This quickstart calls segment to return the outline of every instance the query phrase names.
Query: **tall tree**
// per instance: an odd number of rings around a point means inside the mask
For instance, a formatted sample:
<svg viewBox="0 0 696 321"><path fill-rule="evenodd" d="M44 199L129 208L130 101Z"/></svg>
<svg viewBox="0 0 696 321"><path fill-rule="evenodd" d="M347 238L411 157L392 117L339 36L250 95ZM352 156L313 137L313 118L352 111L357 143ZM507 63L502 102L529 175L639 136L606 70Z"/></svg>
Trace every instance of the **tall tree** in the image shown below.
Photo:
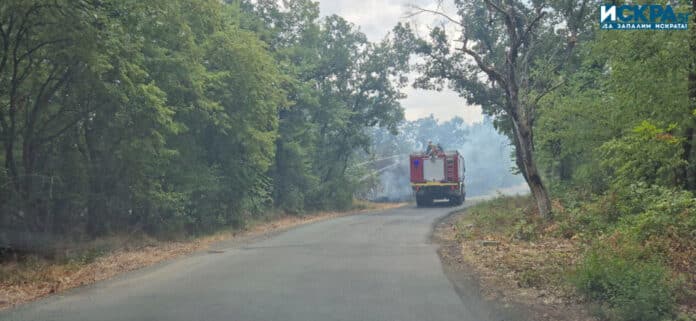
<svg viewBox="0 0 696 321"><path fill-rule="evenodd" d="M7 178L7 182L0 182L3 217L20 228L31 231L51 230L49 211L55 190L66 181L45 171L54 147L60 144L61 137L71 131L94 110L88 101L75 101L73 97L78 94L85 80L91 80L88 74L99 65L97 50L101 31L98 27L98 18L90 13L98 13L98 8L85 3L66 1L4 1L0 6L0 135L2 144L3 176Z"/></svg>
<svg viewBox="0 0 696 321"><path fill-rule="evenodd" d="M306 0L275 1L266 0L255 3L242 2L242 7L258 19L244 23L246 28L257 31L268 44L287 76L285 85L293 105L279 111L280 135L276 142L278 152L271 174L274 180L274 198L278 206L293 213L305 207L316 208L346 207L350 205L355 187L354 180L346 173L350 160L357 150L367 150L371 141L366 128L378 126L393 130L404 115L398 100L403 97L400 88L404 84L402 76L408 69L406 52L398 49L390 39L373 44L352 24L337 15L319 19L318 3Z"/></svg>
<svg viewBox="0 0 696 321"><path fill-rule="evenodd" d="M309 0L261 1L172 0L35 1L0 1L0 163L0 247L18 248L18 242L40 235L44 246L52 236L98 237L106 234L143 231L152 235L176 235L203 232L224 226L244 224L247 218L275 206L294 213L309 208L350 207L356 182L345 172L352 155L369 145L368 127L379 126L391 129L404 117L399 103L401 76L407 69L405 55L388 40L372 44L355 26L336 16L320 20L318 4Z"/></svg>
<svg viewBox="0 0 696 321"><path fill-rule="evenodd" d="M471 1L456 0L457 16L452 16L442 11L416 7L412 15L428 13L441 17L455 26L457 35L453 42L444 28L439 27L431 30L429 42L420 44L416 50L426 61L419 67L424 76L416 84L425 88L438 88L446 81L472 103L481 105L486 113L497 117L499 127L509 135L514 143L518 167L525 178L537 203L539 214L549 218L551 211L549 195L543 182L534 157L533 132L539 100L560 85L560 72L570 58L578 36L590 11L586 1L537 1L493 0Z"/></svg>
<svg viewBox="0 0 696 321"><path fill-rule="evenodd" d="M688 188L694 170L692 145L694 122L694 109L690 95L689 74L693 72L693 54L689 53L690 32L638 31L629 33L600 31L593 34L592 40L584 41L578 48L582 65L572 75L568 74L566 84L542 101L535 140L539 146L537 152L550 178L556 178L587 191L603 192L616 177L610 173L600 172L600 163L628 163L626 158L616 162L607 159L607 154L601 155L599 147L613 140L624 143L640 141L638 133L659 133L659 130L670 129L661 135L664 142L671 141L668 136L677 137L681 160L676 174L673 187ZM670 160L673 150L655 150L659 145L659 139L652 144L633 144L645 150L634 153L632 161L641 164L632 166L649 168L656 173L664 170L655 159Z"/></svg>

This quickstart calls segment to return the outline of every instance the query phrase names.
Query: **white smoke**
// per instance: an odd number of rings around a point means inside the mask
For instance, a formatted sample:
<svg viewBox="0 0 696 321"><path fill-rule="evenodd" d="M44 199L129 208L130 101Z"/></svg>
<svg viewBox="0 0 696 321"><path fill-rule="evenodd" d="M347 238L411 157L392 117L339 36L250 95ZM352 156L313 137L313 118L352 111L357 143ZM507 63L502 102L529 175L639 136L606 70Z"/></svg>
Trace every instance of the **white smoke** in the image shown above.
<svg viewBox="0 0 696 321"><path fill-rule="evenodd" d="M468 196L485 195L508 189L524 190L524 178L511 172L515 162L511 159L512 151L508 138L495 130L490 119L486 119L481 123L469 125L457 119L447 122L439 123L430 118L407 122L401 127L400 135L392 136L378 128L373 135L374 147L377 161L372 164L371 175L365 176L372 178L372 185L365 196L369 199L379 201L399 201L411 199L412 195L410 184L408 153L421 150L428 140L442 144L446 150L458 150L464 156L466 165L465 182ZM394 157L397 152L399 157Z"/></svg>

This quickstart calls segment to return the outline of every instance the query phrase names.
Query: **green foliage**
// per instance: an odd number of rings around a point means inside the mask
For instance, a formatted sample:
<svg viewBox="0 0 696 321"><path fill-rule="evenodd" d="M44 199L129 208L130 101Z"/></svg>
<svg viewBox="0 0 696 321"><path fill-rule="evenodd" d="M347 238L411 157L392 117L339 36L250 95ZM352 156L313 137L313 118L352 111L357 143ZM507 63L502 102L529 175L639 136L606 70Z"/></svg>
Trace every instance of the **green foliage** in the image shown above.
<svg viewBox="0 0 696 321"><path fill-rule="evenodd" d="M616 119L607 116L607 98L603 98L601 71L591 64L567 81L567 85L548 95L541 103L541 111L537 124L538 129L535 139L535 143L538 148L537 158L541 167L556 189L563 188L567 185L574 185L598 194L607 188L606 175L600 168L596 149L599 145L615 136Z"/></svg>
<svg viewBox="0 0 696 321"><path fill-rule="evenodd" d="M0 179L0 246L30 251L47 246L44 235L93 236L142 231L162 237L204 233L226 226L243 227L246 221L274 207L298 214L306 209L345 208L351 204L357 184L345 170L355 151L369 147L368 127L378 126L393 130L404 114L399 104L408 58L390 40L371 44L355 26L336 16L319 19L318 4L307 0L222 2L213 0L178 1L158 0L145 3L128 0L112 0L93 2L57 1L4 1L0 7L0 141L2 145ZM29 235L25 240L12 235Z"/></svg>
<svg viewBox="0 0 696 321"><path fill-rule="evenodd" d="M675 300L672 284L669 279L667 270L660 263L636 259L627 259L626 256L638 255L634 253L617 253L598 249L594 249L587 254L574 275L573 282L581 293L591 299L600 302L601 308L600 313L603 317L612 320L639 321L658 321L673 317Z"/></svg>
<svg viewBox="0 0 696 321"><path fill-rule="evenodd" d="M642 202L650 202L642 212L633 218L626 218L623 223L625 229L640 242L645 242L655 238L673 237L691 245L695 245L696 223L696 200L690 192L669 190L664 188L655 187L649 190L656 196L652 197L646 197Z"/></svg>
<svg viewBox="0 0 696 321"><path fill-rule="evenodd" d="M566 238L592 239L604 233L612 228L616 221L614 205L611 199L605 198L601 198L593 202L582 203L580 206L569 208L562 212L557 214L556 220L559 226L559 235Z"/></svg>
<svg viewBox="0 0 696 321"><path fill-rule="evenodd" d="M399 90L405 83L404 73L408 71L408 52L401 50L390 38L378 43L370 43L354 25L337 16L330 16L320 20L317 3L305 0L291 0L280 3L273 1L261 1L257 4L243 1L241 5L248 16L242 20L242 27L259 32L268 43L281 68L288 77L284 85L291 100L290 106L279 111L280 123L276 159L270 171L273 182L274 205L292 214L307 209L312 210L350 207L359 183L354 174L348 172L350 162L360 150L369 151L370 139L368 128L378 126L394 132L398 123L403 119L403 112L398 100L404 97Z"/></svg>
<svg viewBox="0 0 696 321"><path fill-rule="evenodd" d="M596 32L589 40L579 45L578 51L582 59L578 70L569 70L563 87L542 99L535 142L538 147L539 163L548 177L557 183L576 186L600 194L608 189L612 183L629 184L639 180L670 186L687 186L694 181L693 161L695 152L684 147L694 143L696 138L689 133L696 125L689 102L687 79L691 58L688 50L682 50L688 44L688 33L666 33L649 31L620 33Z"/></svg>
<svg viewBox="0 0 696 321"><path fill-rule="evenodd" d="M526 196L505 197L501 196L494 199L476 205L468 209L467 216L471 221L463 224L473 223L477 229L489 232L503 234L507 237L514 239L530 240L535 237L541 224L540 218L535 215L535 206L533 198ZM467 228L460 226L457 230L463 233L469 233ZM476 236L475 234L468 234L469 238Z"/></svg>
<svg viewBox="0 0 696 321"><path fill-rule="evenodd" d="M595 199L581 202L575 207L567 209L557 217L560 233L567 237L578 237L591 245L571 279L579 292L600 305L599 313L605 318L611 320L663 320L673 316L676 301L688 291L688 285L674 281L683 273L687 275L693 272L693 268L686 258L692 255L696 246L694 235L696 228L696 200L690 192L640 182L626 186L616 187L608 194Z"/></svg>
<svg viewBox="0 0 696 321"><path fill-rule="evenodd" d="M638 183L616 188L612 196L617 217L634 216L651 210L664 211L665 215L674 215L680 213L683 209L688 209L693 197L690 192L677 190L657 185L650 185L640 182Z"/></svg>
<svg viewBox="0 0 696 321"><path fill-rule="evenodd" d="M565 210L556 215L560 235L590 243L591 248L578 268L574 283L581 292L601 306L600 311L604 318L612 320L663 320L673 317L675 300L694 286L673 283L673 276L694 274L693 264L689 262L696 248L693 232L696 228L695 200L691 192L681 189L694 189L694 150L689 148L696 140L692 133L695 124L686 81L694 54L687 51L689 33L628 32L624 33L598 32L578 48L582 59L579 69L568 73L565 85L542 100L535 143L538 147L539 163L565 205Z"/></svg>
<svg viewBox="0 0 696 321"><path fill-rule="evenodd" d="M619 186L625 186L635 182L644 182L650 184L656 184L664 186L677 186L680 175L679 170L687 164L682 157L682 151L681 140L668 133L677 126L673 125L665 130L657 127L649 122L644 121L626 136L606 142L600 147L601 163L612 174L612 184Z"/></svg>
<svg viewBox="0 0 696 321"><path fill-rule="evenodd" d="M693 284L689 284L690 276L694 274L692 257L696 249L696 199L691 192L645 183L635 183L599 196L567 192L563 201L566 207L557 211L552 223L540 221L528 212L534 208L531 197L502 197L473 206L456 226L457 238L476 240L495 235L504 239L536 243L551 236L571 238L578 247L587 249L576 265L558 269L549 257L547 261L530 269L518 266L516 278L521 287L540 287L546 289L568 285L574 287L578 294L585 296L601 318L608 320L665 320L673 318L677 312L677 304L691 301Z"/></svg>

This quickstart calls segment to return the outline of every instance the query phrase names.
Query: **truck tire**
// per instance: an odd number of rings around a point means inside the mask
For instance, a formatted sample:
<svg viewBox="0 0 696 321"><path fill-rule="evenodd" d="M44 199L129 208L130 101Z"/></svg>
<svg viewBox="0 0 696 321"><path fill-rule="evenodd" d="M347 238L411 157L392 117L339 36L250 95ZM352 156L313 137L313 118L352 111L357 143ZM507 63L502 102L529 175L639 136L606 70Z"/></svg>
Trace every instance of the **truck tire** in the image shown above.
<svg viewBox="0 0 696 321"><path fill-rule="evenodd" d="M425 197L423 196L417 196L416 199L417 207L423 207L427 206L427 202Z"/></svg>
<svg viewBox="0 0 696 321"><path fill-rule="evenodd" d="M425 207L432 206L433 202L432 198L429 197L429 196L423 195L425 196L416 196L416 199L417 207Z"/></svg>
<svg viewBox="0 0 696 321"><path fill-rule="evenodd" d="M449 199L449 201L450 205L455 206L461 205L461 196L456 196Z"/></svg>

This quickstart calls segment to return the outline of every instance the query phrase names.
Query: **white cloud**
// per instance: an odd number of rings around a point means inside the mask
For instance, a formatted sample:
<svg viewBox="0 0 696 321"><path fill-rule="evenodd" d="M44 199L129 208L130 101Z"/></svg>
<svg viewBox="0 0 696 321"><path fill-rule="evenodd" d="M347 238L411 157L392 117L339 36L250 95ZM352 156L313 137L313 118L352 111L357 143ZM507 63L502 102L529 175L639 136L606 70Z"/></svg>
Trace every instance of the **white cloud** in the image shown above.
<svg viewBox="0 0 696 321"><path fill-rule="evenodd" d="M469 124L482 121L483 117L481 107L468 105L464 98L459 97L456 92L449 90L444 90L441 92L410 88L406 90L407 98L401 102L405 110L405 115L407 120L414 120L428 116L432 114L441 121L445 121L457 116L461 117Z"/></svg>
<svg viewBox="0 0 696 321"><path fill-rule="evenodd" d="M390 29L398 22L403 13L404 8L400 0L325 0L320 2L320 7L323 15L337 14L349 21L359 26L362 32L366 34L370 40L377 41L385 36Z"/></svg>
<svg viewBox="0 0 696 321"><path fill-rule="evenodd" d="M427 27L441 25L443 19L433 16L421 15L414 18L406 18L406 14L410 11L409 6L415 4L424 7L435 9L435 1L431 0L319 0L322 16L337 14L360 27L361 31L366 34L371 41L379 41L400 21L409 21L416 25L419 33L427 35ZM465 100L452 90L446 89L441 92L421 90L409 88L405 90L408 98L402 100L407 120L414 120L432 114L441 121L445 121L457 116L462 118L469 123L479 122L483 119L480 106L469 106ZM448 12L452 8L445 8Z"/></svg>

